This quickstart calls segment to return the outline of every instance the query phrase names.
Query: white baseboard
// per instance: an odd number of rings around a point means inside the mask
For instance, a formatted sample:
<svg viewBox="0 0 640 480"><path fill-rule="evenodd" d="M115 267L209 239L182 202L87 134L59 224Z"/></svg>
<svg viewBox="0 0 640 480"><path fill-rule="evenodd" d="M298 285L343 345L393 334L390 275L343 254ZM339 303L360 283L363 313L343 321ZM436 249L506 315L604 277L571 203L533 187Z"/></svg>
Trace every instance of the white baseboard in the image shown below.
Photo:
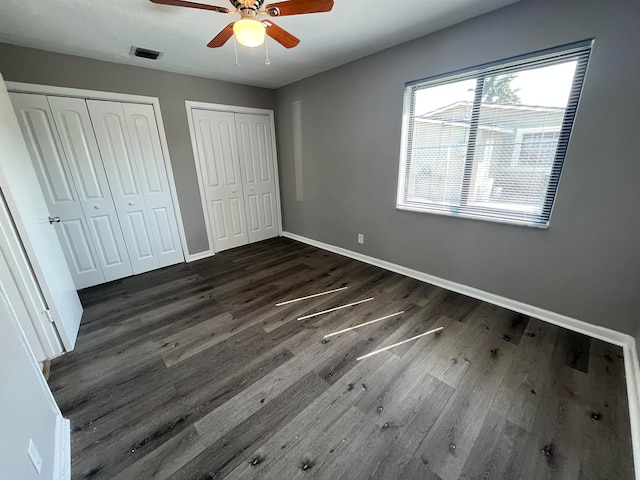
<svg viewBox="0 0 640 480"><path fill-rule="evenodd" d="M71 476L71 464L70 421L59 415L57 416L55 436L56 434L55 454L53 478L55 480L70 480Z"/></svg>
<svg viewBox="0 0 640 480"><path fill-rule="evenodd" d="M531 305L438 277L403 266L369 256L343 248L284 231L282 236L335 253L431 284L530 316L573 331L623 347L631 426L636 480L640 480L640 368L635 340L632 336L604 327L592 324Z"/></svg>
<svg viewBox="0 0 640 480"><path fill-rule="evenodd" d="M214 254L216 253L212 250L209 250L201 252L195 254L186 256L185 259L186 263L188 263L206 258L216 255Z"/></svg>
<svg viewBox="0 0 640 480"><path fill-rule="evenodd" d="M283 232L283 236L326 250L351 258L431 284L496 305L549 322L556 325L620 346L628 345L632 337L617 331L585 322L537 307L448 280L409 268L352 251L287 232Z"/></svg>

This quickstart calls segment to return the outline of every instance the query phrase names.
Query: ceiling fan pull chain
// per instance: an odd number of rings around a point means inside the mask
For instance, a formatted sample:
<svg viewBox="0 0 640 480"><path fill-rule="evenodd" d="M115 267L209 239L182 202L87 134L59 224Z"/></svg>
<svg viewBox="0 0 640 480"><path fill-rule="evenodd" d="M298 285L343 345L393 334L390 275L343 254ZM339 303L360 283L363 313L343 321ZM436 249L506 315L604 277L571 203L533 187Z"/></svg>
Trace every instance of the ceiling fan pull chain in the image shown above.
<svg viewBox="0 0 640 480"><path fill-rule="evenodd" d="M240 63L239 65L237 46L237 42L234 34L234 41L235 59L235 63L236 67L239 67Z"/></svg>
<svg viewBox="0 0 640 480"><path fill-rule="evenodd" d="M265 44L266 57L265 64L270 66L271 62L269 58L268 46L268 42L266 38L265 39L264 45Z"/></svg>

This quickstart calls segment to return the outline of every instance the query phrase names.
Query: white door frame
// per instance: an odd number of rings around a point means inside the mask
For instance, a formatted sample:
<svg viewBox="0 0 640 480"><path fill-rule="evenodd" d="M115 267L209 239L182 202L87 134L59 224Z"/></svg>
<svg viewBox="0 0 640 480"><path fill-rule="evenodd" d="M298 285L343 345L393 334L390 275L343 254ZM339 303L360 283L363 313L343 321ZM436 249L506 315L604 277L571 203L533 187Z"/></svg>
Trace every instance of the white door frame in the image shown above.
<svg viewBox="0 0 640 480"><path fill-rule="evenodd" d="M161 147L165 164L174 211L176 218L182 250L186 261L191 261L193 256L189 254L175 182L166 137L165 130L160 108L160 103L158 97L152 97L110 92L105 92L81 89L15 82L6 81L6 86L9 92L39 94L43 95L73 97L86 99L114 101L128 103L148 104L153 106L155 116L159 132Z"/></svg>
<svg viewBox="0 0 640 480"><path fill-rule="evenodd" d="M203 180L195 133L195 127L193 123L192 110L195 109L236 113L268 115L271 123L271 137L275 185L278 232L279 236L282 236L282 220L277 153L276 142L274 114L273 110L250 107L237 106L221 104L216 104L186 100L185 102L191 142L198 181L200 197L202 203L203 213L205 220L209 249L205 251L192 256L186 261L191 261L212 256L214 255L212 225L210 224Z"/></svg>
<svg viewBox="0 0 640 480"><path fill-rule="evenodd" d="M24 249L3 195L0 194L0 245L1 255L0 261L6 261L7 269L0 269L0 288L4 289L5 293L17 316L21 328L36 361L41 362L48 358L54 358L62 354L64 349L55 327L46 314L48 307Z"/></svg>

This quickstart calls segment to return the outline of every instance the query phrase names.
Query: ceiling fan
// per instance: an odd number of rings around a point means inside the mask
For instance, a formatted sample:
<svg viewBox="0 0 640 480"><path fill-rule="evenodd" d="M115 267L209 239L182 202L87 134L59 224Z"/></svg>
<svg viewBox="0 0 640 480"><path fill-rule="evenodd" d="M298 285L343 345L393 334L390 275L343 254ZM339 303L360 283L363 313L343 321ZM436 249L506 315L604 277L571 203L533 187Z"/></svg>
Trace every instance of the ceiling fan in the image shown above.
<svg viewBox="0 0 640 480"><path fill-rule="evenodd" d="M166 5L194 8L228 14L239 14L240 19L228 25L206 45L211 48L217 48L222 46L235 34L236 40L242 45L249 47L256 47L262 45L265 39L265 33L286 48L291 48L297 46L300 40L268 19L258 21L258 16L276 17L315 13L328 12L332 10L335 0L291 0L268 4L261 10L264 0L229 0L234 9L181 0L150 0L154 3Z"/></svg>

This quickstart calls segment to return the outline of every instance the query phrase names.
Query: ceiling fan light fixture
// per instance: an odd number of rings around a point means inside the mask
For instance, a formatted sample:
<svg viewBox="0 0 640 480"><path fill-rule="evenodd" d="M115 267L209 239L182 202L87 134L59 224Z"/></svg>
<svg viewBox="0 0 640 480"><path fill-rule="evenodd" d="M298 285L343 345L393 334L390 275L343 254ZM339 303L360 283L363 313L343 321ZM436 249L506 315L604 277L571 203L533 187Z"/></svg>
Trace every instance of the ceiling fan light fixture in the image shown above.
<svg viewBox="0 0 640 480"><path fill-rule="evenodd" d="M248 47L258 47L264 43L265 39L266 28L264 24L256 20L248 18L244 18L235 22L233 26L233 31L238 42L242 45Z"/></svg>

